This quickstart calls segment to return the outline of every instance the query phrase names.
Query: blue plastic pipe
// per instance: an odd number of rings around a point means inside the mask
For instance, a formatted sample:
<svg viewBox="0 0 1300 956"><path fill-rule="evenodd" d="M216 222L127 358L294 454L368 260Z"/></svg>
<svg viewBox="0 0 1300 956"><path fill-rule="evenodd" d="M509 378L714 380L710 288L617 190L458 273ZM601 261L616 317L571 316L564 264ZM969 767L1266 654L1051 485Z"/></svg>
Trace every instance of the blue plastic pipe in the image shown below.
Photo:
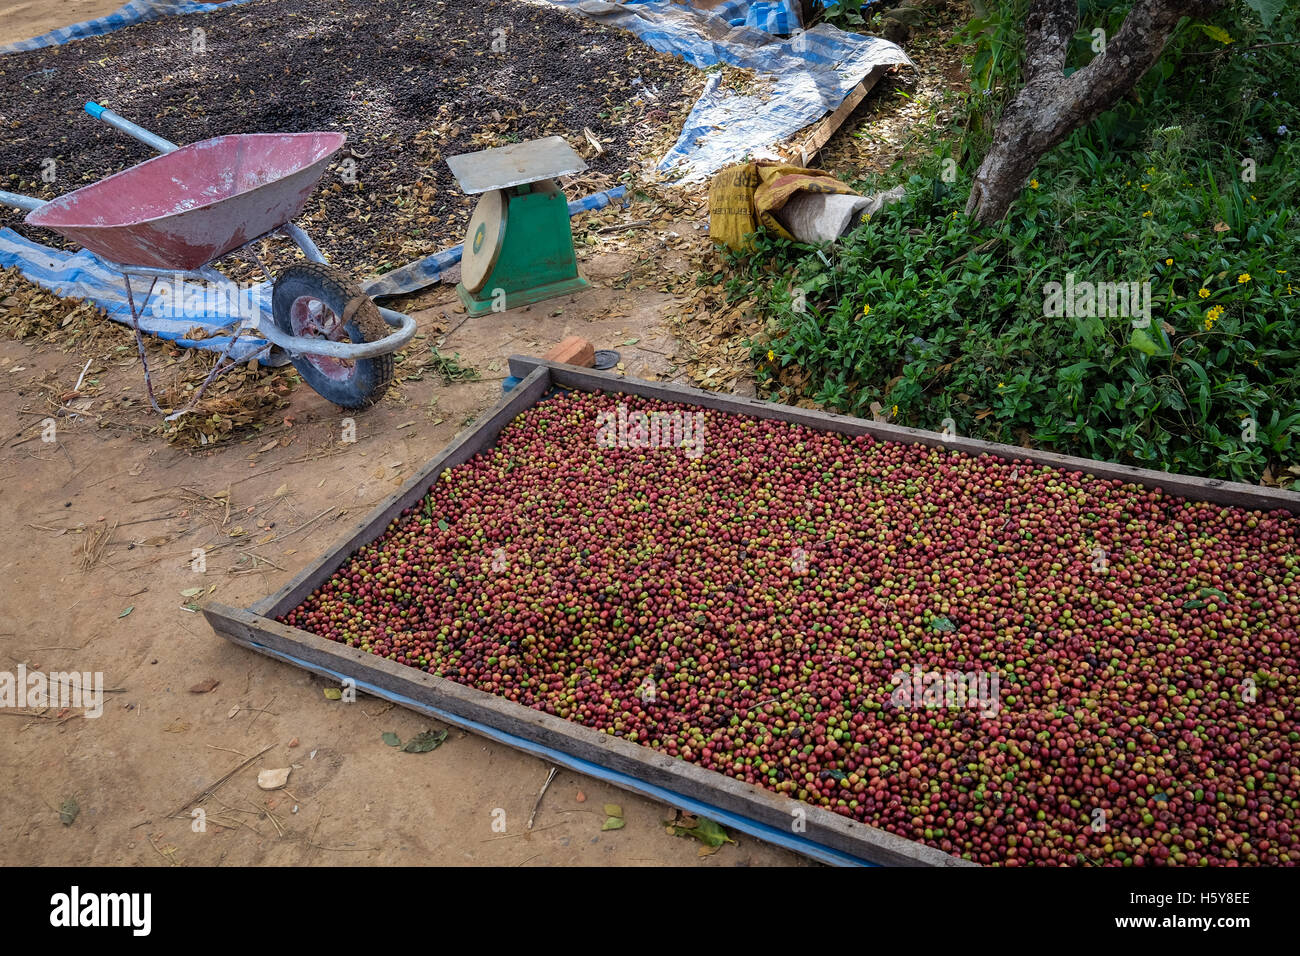
<svg viewBox="0 0 1300 956"><path fill-rule="evenodd" d="M868 861L834 850L785 830L770 826L657 786L628 775L497 729L444 711L403 695L250 641L250 646L271 657L341 681L351 680L357 689L430 715L511 747L533 754L549 762L610 783L714 821L767 842L833 866L875 866Z"/></svg>
<svg viewBox="0 0 1300 956"><path fill-rule="evenodd" d="M84 107L86 113L131 136L161 154L169 153L178 149L177 145L135 124L105 107L93 101L88 101Z"/></svg>

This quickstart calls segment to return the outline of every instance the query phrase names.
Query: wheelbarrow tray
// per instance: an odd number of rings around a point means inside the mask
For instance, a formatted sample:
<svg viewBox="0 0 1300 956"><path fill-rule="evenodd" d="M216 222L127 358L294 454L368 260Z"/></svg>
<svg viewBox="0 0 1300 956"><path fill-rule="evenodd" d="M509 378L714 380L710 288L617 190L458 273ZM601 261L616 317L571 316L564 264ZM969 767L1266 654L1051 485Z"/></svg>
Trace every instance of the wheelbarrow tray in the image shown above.
<svg viewBox="0 0 1300 956"><path fill-rule="evenodd" d="M193 270L296 218L324 173L328 161L345 142L345 134L335 132L306 132L302 133L226 135L183 146L53 200L26 216L27 223L54 231L113 263L162 269Z"/></svg>

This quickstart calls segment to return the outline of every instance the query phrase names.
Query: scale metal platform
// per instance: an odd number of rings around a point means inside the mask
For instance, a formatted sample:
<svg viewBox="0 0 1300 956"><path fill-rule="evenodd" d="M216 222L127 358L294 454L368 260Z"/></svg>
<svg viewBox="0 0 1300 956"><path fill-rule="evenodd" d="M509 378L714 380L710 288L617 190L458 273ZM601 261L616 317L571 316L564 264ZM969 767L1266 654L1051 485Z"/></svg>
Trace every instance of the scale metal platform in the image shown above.
<svg viewBox="0 0 1300 956"><path fill-rule="evenodd" d="M589 284L578 272L566 199L555 179L587 169L584 161L562 137L555 136L447 158L447 164L466 195L482 194L467 228L457 291L470 316L506 310L587 288Z"/></svg>

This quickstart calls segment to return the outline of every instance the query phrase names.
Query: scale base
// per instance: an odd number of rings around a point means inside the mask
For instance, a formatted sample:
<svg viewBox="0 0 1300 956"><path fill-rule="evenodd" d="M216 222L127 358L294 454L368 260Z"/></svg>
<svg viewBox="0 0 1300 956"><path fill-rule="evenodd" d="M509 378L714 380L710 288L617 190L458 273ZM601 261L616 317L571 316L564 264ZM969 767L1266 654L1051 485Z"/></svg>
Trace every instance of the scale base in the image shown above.
<svg viewBox="0 0 1300 956"><path fill-rule="evenodd" d="M500 312L535 303L558 296L579 291L589 287L590 282L581 276L577 276L516 291L505 291L504 295L494 296L481 294L489 292L486 288L480 293L469 292L462 283L457 284L456 290L460 299L470 316L478 316L494 312Z"/></svg>

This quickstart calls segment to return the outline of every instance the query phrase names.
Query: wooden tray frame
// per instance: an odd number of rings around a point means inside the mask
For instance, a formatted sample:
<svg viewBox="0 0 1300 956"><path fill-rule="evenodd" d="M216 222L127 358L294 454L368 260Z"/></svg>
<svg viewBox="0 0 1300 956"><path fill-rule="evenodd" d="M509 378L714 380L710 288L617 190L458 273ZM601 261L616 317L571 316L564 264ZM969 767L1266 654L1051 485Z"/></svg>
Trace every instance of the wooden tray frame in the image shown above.
<svg viewBox="0 0 1300 956"><path fill-rule="evenodd" d="M719 819L726 824L828 863L927 866L972 865L941 851L633 743L277 622L274 618L297 606L360 547L380 536L392 519L421 499L438 475L492 446L503 427L556 388L605 391L653 398L748 416L792 422L819 429L1029 461L1164 490L1188 498L1267 511L1279 508L1300 513L1300 493L1148 470L1003 445L645 380L516 355L510 359L510 372L523 380L370 514L353 525L338 544L312 562L275 593L244 610L212 602L202 609L214 631L237 644L324 676L355 681L357 688L573 769L603 778L623 788Z"/></svg>

